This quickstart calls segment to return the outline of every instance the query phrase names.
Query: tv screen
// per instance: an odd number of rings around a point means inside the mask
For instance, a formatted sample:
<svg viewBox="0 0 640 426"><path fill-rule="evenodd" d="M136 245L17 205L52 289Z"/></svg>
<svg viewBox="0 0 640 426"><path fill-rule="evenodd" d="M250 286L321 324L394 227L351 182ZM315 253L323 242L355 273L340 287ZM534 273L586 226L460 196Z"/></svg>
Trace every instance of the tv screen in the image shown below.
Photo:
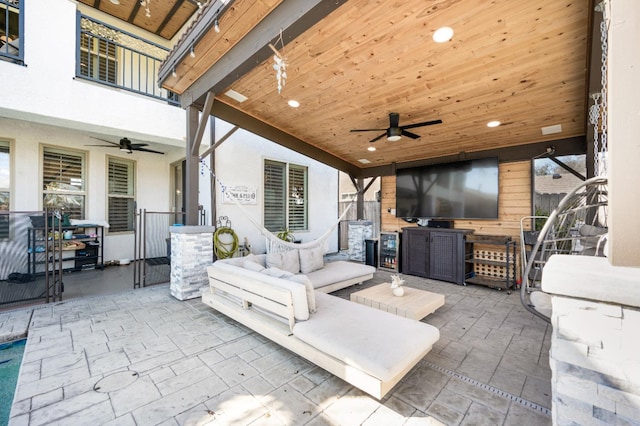
<svg viewBox="0 0 640 426"><path fill-rule="evenodd" d="M407 218L464 219L498 219L498 157L480 159L397 170L396 183L396 217Z"/></svg>

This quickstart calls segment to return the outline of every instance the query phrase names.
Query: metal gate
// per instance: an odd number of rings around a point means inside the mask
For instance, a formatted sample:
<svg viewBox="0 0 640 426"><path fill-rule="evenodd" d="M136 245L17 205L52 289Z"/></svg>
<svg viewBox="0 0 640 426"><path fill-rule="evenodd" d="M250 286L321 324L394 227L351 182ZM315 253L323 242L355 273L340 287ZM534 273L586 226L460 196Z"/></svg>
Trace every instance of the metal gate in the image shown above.
<svg viewBox="0 0 640 426"><path fill-rule="evenodd" d="M44 211L9 212L0 212L0 307L13 307L28 303L49 302L61 301L63 289L62 276L63 271L62 252L63 245L62 236L62 222L60 214L56 211L46 210Z"/></svg>
<svg viewBox="0 0 640 426"><path fill-rule="evenodd" d="M151 285L170 282L171 270L171 243L170 226L183 224L185 220L185 212L152 212L141 208L136 214L136 223L134 235L134 288L146 287ZM199 222L202 226L206 219L206 210L200 210Z"/></svg>

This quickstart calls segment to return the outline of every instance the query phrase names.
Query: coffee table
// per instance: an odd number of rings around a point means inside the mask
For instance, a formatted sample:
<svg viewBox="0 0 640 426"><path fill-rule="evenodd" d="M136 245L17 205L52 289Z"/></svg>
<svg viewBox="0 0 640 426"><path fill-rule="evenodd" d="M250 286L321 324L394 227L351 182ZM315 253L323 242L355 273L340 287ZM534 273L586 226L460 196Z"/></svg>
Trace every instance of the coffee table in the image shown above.
<svg viewBox="0 0 640 426"><path fill-rule="evenodd" d="M434 312L434 311L445 304L445 295L403 286L405 292L403 296L394 296L389 283L384 283L359 291L355 292L350 295L350 300L355 302L404 317L419 320Z"/></svg>

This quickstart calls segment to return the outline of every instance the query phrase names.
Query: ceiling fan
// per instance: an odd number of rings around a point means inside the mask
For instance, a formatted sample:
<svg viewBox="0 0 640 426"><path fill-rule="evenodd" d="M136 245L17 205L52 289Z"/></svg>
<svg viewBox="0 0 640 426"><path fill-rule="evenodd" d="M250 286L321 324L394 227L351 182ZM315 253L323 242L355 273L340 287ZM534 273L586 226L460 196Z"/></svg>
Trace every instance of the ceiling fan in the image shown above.
<svg viewBox="0 0 640 426"><path fill-rule="evenodd" d="M401 126L399 126L399 113L389 113L389 127L386 129L352 129L351 132L380 131L384 131L384 133L369 141L374 142L380 139L386 135L388 141L393 142L400 140L403 135L413 139L416 139L420 137L419 135L406 131L408 129L437 124L441 124L442 120L435 120Z"/></svg>
<svg viewBox="0 0 640 426"><path fill-rule="evenodd" d="M111 145L86 145L88 146L109 147L114 148L118 148L122 151L130 154L134 151L138 151L154 153L164 155L164 153L146 148L143 147L149 145L145 143L132 143L127 137L120 139L119 143L113 142L92 136L93 140L94 139L100 140Z"/></svg>

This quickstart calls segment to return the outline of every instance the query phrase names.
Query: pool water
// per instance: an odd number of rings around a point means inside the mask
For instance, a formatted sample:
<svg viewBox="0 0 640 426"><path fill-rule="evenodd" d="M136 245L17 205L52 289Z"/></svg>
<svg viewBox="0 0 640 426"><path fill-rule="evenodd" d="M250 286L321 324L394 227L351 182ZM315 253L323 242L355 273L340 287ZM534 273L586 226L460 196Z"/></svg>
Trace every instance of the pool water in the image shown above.
<svg viewBox="0 0 640 426"><path fill-rule="evenodd" d="M12 404L22 359L26 343L26 339L22 339L14 341L0 344L0 425L4 425L8 424Z"/></svg>

